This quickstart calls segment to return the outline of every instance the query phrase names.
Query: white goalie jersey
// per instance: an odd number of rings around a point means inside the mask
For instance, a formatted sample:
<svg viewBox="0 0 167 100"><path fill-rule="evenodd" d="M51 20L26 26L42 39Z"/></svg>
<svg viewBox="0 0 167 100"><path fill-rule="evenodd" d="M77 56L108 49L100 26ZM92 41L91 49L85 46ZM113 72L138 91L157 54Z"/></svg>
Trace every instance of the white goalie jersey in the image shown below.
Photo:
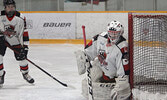
<svg viewBox="0 0 167 100"><path fill-rule="evenodd" d="M125 38L121 36L119 38L117 42L116 43L112 43L108 37L107 32L102 32L104 33L99 34L94 37L93 38L88 44L85 48L85 52L89 57L92 61L93 60L97 57L102 58L104 59L99 59L102 71L103 71L105 76L109 77L111 79L115 77L120 77L125 75L129 75L128 56L128 43L127 43Z"/></svg>
<svg viewBox="0 0 167 100"><path fill-rule="evenodd" d="M16 11L16 13L14 17L10 18L7 17L4 10L3 12L2 10L0 18L0 30L1 32L5 32L7 30L13 31L14 34L9 34L11 35L7 34L9 35L4 35L6 41L12 46L21 44L22 46L23 44L23 36L25 28L25 24L24 17L20 13ZM2 36L1 34L0 36Z"/></svg>
<svg viewBox="0 0 167 100"><path fill-rule="evenodd" d="M90 70L87 70L88 74L88 80L84 79L82 82L82 93L84 97L89 98L89 99L94 98L94 100L129 100L130 95L131 93L129 81L129 72L130 74L129 64L128 43L127 43L125 38L122 36L123 32L123 27L120 22L116 21L111 21L108 25L108 30L107 32L103 32L94 36L92 40L87 44L84 50L85 51L77 50L76 55L78 70L79 75L85 74L86 70L86 69L90 68ZM92 83L91 85L89 84Z"/></svg>
<svg viewBox="0 0 167 100"><path fill-rule="evenodd" d="M86 56L87 56L89 60L93 61L90 75L92 80L93 94L94 100L129 100L129 97L131 93L129 84L128 80L129 70L128 51L128 44L123 36L120 36L116 42L113 42L109 39L107 31L102 33L97 35L93 37L93 38L87 45L84 52ZM86 91L88 91L86 83L88 82L85 80L83 80L82 83L82 94L87 98L89 93ZM83 55L81 58L84 57ZM102 74L99 73L103 72L102 73ZM83 68L85 67L80 67Z"/></svg>

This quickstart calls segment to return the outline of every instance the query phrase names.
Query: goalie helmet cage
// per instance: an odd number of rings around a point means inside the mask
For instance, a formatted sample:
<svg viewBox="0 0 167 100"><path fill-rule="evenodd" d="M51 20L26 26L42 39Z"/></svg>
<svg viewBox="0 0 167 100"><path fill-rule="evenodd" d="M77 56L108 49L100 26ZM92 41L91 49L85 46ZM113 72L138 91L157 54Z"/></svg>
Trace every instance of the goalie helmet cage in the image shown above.
<svg viewBox="0 0 167 100"><path fill-rule="evenodd" d="M165 13L129 13L128 16L128 26L129 34L128 38L129 48L129 55L130 75L130 81L132 92L132 99L135 100L167 100L167 14Z"/></svg>

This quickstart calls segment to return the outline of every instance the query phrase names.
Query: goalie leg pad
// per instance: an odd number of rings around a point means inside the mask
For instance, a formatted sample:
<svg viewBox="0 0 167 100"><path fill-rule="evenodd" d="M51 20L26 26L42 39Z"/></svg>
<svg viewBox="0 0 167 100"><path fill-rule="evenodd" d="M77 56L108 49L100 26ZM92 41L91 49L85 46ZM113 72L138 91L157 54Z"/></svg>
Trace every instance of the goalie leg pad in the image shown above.
<svg viewBox="0 0 167 100"><path fill-rule="evenodd" d="M120 77L119 77L115 79L116 81L116 86L115 84L114 89L111 90L111 100L129 100L131 93L130 86L128 80L128 76L126 76L122 78Z"/></svg>
<svg viewBox="0 0 167 100"><path fill-rule="evenodd" d="M93 92L93 94L94 100L111 100L110 94L112 89L114 88L115 84L116 83L106 83L92 82ZM87 85L87 81L86 77L83 81L82 79L82 95L88 99L88 89Z"/></svg>

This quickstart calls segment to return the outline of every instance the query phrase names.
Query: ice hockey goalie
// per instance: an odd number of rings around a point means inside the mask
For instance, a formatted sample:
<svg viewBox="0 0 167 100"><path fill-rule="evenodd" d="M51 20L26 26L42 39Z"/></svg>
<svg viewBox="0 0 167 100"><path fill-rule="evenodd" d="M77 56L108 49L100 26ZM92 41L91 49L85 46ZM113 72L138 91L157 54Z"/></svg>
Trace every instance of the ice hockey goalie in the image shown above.
<svg viewBox="0 0 167 100"><path fill-rule="evenodd" d="M112 21L108 24L107 31L108 32L103 32L94 36L92 40L88 43L83 51L79 50L75 52L76 56L78 69L78 73L81 75L85 73L87 69L90 65L91 64L92 66L90 75L92 80L93 96L94 100L129 100L129 97L131 93L130 89L129 80L129 68L128 63L129 65L128 56L128 44L125 38L121 35L124 33L124 29L122 24L118 21ZM82 81L82 93L87 99L88 97L87 78ZM92 63L87 63L90 62Z"/></svg>

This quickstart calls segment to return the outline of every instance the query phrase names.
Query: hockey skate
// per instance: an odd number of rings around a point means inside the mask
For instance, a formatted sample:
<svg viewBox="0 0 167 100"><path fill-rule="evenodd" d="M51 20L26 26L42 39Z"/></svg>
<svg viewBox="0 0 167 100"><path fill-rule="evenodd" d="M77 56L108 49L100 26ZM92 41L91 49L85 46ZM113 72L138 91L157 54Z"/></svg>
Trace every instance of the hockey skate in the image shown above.
<svg viewBox="0 0 167 100"><path fill-rule="evenodd" d="M23 74L22 74L24 79L29 83L34 83L34 79L27 73Z"/></svg>
<svg viewBox="0 0 167 100"><path fill-rule="evenodd" d="M0 87L2 87L4 83L4 77L6 72L4 71L3 75L1 76L0 77Z"/></svg>

